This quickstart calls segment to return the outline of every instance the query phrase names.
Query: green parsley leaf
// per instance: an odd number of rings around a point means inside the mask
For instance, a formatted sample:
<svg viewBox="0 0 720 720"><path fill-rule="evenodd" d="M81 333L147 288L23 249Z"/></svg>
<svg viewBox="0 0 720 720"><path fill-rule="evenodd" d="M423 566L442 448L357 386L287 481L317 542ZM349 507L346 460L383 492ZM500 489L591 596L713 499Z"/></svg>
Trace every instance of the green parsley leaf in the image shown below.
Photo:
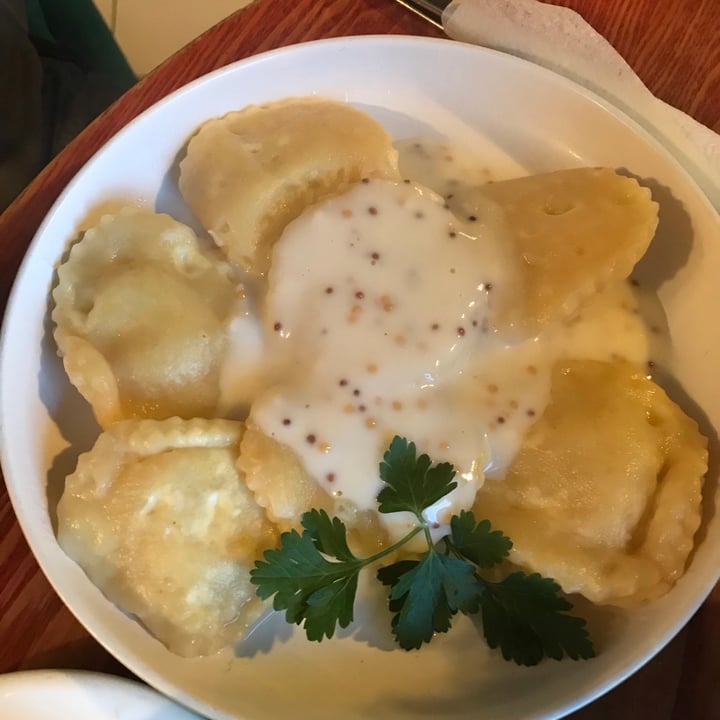
<svg viewBox="0 0 720 720"><path fill-rule="evenodd" d="M475 580L473 567L464 561L437 553L433 549L420 562L402 561L378 571L378 577L383 583L392 587L390 595L390 609L395 613L392 622L393 633L400 646L407 650L419 648L425 642L430 642L435 632L446 632L450 627L452 617L460 610L467 612L477 612L484 587Z"/></svg>
<svg viewBox="0 0 720 720"><path fill-rule="evenodd" d="M323 513L314 511L303 515L302 522L308 528L301 535L295 530L281 534L281 548L265 551L264 561L257 561L250 574L252 582L257 585L257 595L265 600L274 594L273 607L277 610L285 610L286 621L299 625L303 623L308 639L315 640L333 636L336 624L346 628L352 620L358 575L365 563L350 554L345 539L345 528L340 521L330 523L325 513L326 524L322 518ZM338 549L344 558L342 562L332 562L325 558L317 546L318 542L326 543L328 548Z"/></svg>
<svg viewBox="0 0 720 720"><path fill-rule="evenodd" d="M302 515L301 523L311 537L315 546L320 552L334 557L340 560L350 561L357 559L350 550L347 544L346 533L346 527L338 517L330 518L324 510L314 509Z"/></svg>
<svg viewBox="0 0 720 720"><path fill-rule="evenodd" d="M559 660L566 655L576 660L594 657L595 653L582 618L566 614L573 606L559 594L560 588L554 581L536 574L527 575L517 571L498 583L486 583L486 591L482 596L482 619L485 638L491 648L499 647L505 660L512 660L521 665L536 665L544 656Z"/></svg>
<svg viewBox="0 0 720 720"><path fill-rule="evenodd" d="M390 594L390 607L395 613L392 620L392 630L399 645L406 650L415 650L423 644L430 641L436 632L447 632L450 628L451 617L458 611L460 604L470 605L471 600L468 596L468 590L472 595L473 579L473 568L465 562L432 551L418 562L395 563L402 566L402 570L392 565L377 572L380 581L392 587Z"/></svg>
<svg viewBox="0 0 720 720"><path fill-rule="evenodd" d="M325 637L331 638L334 633L336 624L345 629L352 621L354 601L356 595L359 573L358 571L344 575L331 584L323 587L311 594L307 599L304 628L308 639L312 641L320 641Z"/></svg>
<svg viewBox="0 0 720 720"><path fill-rule="evenodd" d="M380 475L386 485L378 495L379 511L385 513L409 511L422 520L422 511L457 487L457 483L453 481L456 472L450 463L442 463L432 467L430 458L425 454L416 457L416 445L395 435L380 465Z"/></svg>
<svg viewBox="0 0 720 720"><path fill-rule="evenodd" d="M499 530L491 531L491 523L487 520L476 522L474 514L470 511L463 511L451 518L451 534L447 540L459 554L482 568L489 568L501 562L509 553L512 546L512 541Z"/></svg>
<svg viewBox="0 0 720 720"><path fill-rule="evenodd" d="M399 645L407 650L419 648L437 633L448 631L454 614L481 612L485 638L491 647L500 649L505 658L524 665L536 664L544 657L559 659L566 655L574 659L594 657L594 650L582 619L566 614L572 607L553 580L517 572L497 583L483 579L476 570L495 566L507 556L513 544L501 531L492 529L489 520L477 522L473 513L465 511L451 518L450 533L443 538L446 553L436 551L424 510L455 488L453 467L448 462L433 466L427 455L416 456L416 446L404 439L395 436L379 468L386 485L377 497L381 513L408 511L417 517L417 525L402 539L367 558L357 558L348 546L345 523L321 510L306 511L301 518L302 534L294 530L282 534L279 548L266 551L250 574L261 599L272 597L275 610L285 610L286 621L304 626L308 639L317 641L334 636L336 626L347 627L353 619L353 608L360 570L397 550L422 532L429 548L419 560L401 560L378 570L377 579L390 588L389 605L392 631Z"/></svg>

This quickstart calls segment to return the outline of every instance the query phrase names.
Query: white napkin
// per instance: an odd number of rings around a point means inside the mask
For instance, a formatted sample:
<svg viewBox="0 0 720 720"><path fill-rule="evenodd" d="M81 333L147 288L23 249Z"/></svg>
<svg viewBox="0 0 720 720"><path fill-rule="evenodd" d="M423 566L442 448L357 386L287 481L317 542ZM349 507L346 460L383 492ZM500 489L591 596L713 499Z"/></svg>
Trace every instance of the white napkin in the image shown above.
<svg viewBox="0 0 720 720"><path fill-rule="evenodd" d="M684 167L703 190L716 209L720 212L720 136L684 113L655 97L613 47L574 11L533 0L453 0L443 14L443 25L447 34L454 39L504 51L548 68L575 81L598 94L626 113L663 144Z"/></svg>

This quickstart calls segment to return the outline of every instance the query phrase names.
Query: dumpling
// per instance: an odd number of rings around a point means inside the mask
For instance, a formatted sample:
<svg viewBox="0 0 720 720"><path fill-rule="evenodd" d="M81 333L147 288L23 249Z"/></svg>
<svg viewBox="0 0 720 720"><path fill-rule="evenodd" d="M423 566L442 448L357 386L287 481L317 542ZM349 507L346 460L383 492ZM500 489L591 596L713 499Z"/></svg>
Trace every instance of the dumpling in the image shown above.
<svg viewBox="0 0 720 720"><path fill-rule="evenodd" d="M329 515L339 517L347 524L349 544L367 555L376 551L387 542L387 535L375 511L359 511L341 498L333 497L307 472L300 459L292 449L267 435L256 425L249 423L241 442L238 468L258 504L267 512L268 516L280 531L299 529L301 515L312 508L326 511Z"/></svg>
<svg viewBox="0 0 720 720"><path fill-rule="evenodd" d="M99 437L93 449L80 457L76 471L67 478L64 494L58 506L58 541L68 555L74 559L107 597L125 611L136 616L169 650L184 656L207 655L239 639L265 609L250 582L249 572L263 551L276 543L276 531L247 489L235 466L243 425L234 421L163 419L119 422Z"/></svg>
<svg viewBox="0 0 720 720"><path fill-rule="evenodd" d="M311 204L365 177L398 178L397 157L390 137L380 124L364 113L345 103L313 98L296 98L247 108L206 122L189 141L186 157L182 160L179 187L186 202L233 262L258 274L264 274L269 267L271 247L286 225Z"/></svg>
<svg viewBox="0 0 720 720"><path fill-rule="evenodd" d="M631 178L620 175L608 168L581 168L536 175L482 185L453 195L447 202L460 219L481 221L487 210L487 199L498 205L504 213L514 254L519 263L524 297L518 302L506 305L505 317L499 320L500 330L510 326L523 335L535 334L548 324L572 315L585 300L611 282L625 279L648 248L657 226L657 204L651 200L650 191Z"/></svg>
<svg viewBox="0 0 720 720"><path fill-rule="evenodd" d="M550 402L541 418L531 427L519 452L503 480L488 479L476 498L475 513L503 530L514 542L510 560L522 567L556 579L566 593L581 593L595 603L631 605L663 595L683 573L701 517L701 489L707 466L707 443L695 424L642 371L632 364L577 360L558 365L554 372Z"/></svg>
<svg viewBox="0 0 720 720"><path fill-rule="evenodd" d="M58 282L52 294L55 304L52 315L55 326L55 338L69 378L93 408L99 423L104 427L123 418L150 418L212 416L219 398L220 368L226 342L226 324L237 293L233 269L210 248L205 248L191 230L168 216L130 208L114 216L106 216L70 248L68 258L58 267Z"/></svg>

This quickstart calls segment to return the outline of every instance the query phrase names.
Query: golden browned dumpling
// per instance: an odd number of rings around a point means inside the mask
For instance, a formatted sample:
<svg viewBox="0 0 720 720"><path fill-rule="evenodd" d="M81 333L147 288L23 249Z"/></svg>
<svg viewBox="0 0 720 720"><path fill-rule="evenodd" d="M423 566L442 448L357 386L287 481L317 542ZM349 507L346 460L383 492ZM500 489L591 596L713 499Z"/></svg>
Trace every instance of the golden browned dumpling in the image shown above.
<svg viewBox="0 0 720 720"><path fill-rule="evenodd" d="M610 282L626 278L650 245L657 223L657 204L651 200L650 191L631 179L606 168L580 168L530 176L481 186L471 191L460 192L448 202L462 220L486 213L485 198L489 198L503 210L520 268L524 297L505 309L504 325L514 325L523 334L533 334L549 323L571 315L587 298Z"/></svg>
<svg viewBox="0 0 720 720"><path fill-rule="evenodd" d="M358 511L349 503L328 494L305 469L301 461L292 449L263 433L261 429L250 423L244 433L240 448L238 467L256 500L279 530L300 529L300 518L303 513L313 508L326 511L330 515L340 517L348 526L350 542L367 554L374 552L387 541L387 533L383 528L375 511Z"/></svg>
<svg viewBox="0 0 720 720"><path fill-rule="evenodd" d="M53 292L55 336L69 378L91 405L100 424L105 427L120 419L137 417L212 416L218 403L220 366L226 342L226 322L236 295L233 268L216 254L215 248L206 249L190 229L166 215L130 208L117 215L105 217L71 248L67 259L58 269L58 283Z"/></svg>
<svg viewBox="0 0 720 720"><path fill-rule="evenodd" d="M180 190L189 206L232 261L258 274L267 272L271 247L286 225L309 205L365 177L397 178L397 156L386 130L368 115L344 103L314 98L296 98L252 107L206 122L188 144L187 155L181 163Z"/></svg>
<svg viewBox="0 0 720 720"><path fill-rule="evenodd" d="M258 503L265 509L272 521L284 531L298 526L300 515L311 508L323 509L329 512L333 510L333 500L305 470L302 464L292 450L266 435L253 424L249 424L243 436L238 464L239 471L246 477L247 486L253 493Z"/></svg>
<svg viewBox="0 0 720 720"><path fill-rule="evenodd" d="M125 611L134 615L173 652L186 656L209 654L240 638L265 609L250 583L249 572L263 551L275 543L276 532L250 494L235 466L243 425L233 421L164 419L120 422L101 435L91 451L80 457L76 471L67 478L65 491L58 508L58 541L107 597Z"/></svg>
<svg viewBox="0 0 720 720"><path fill-rule="evenodd" d="M551 400L541 419L532 426L505 479L487 480L476 501L475 511L513 539L510 560L525 568L556 579L566 593L581 593L595 603L632 605L664 594L683 573L700 520L702 482L707 469L706 441L694 423L636 365L590 361L569 361L554 370Z"/></svg>

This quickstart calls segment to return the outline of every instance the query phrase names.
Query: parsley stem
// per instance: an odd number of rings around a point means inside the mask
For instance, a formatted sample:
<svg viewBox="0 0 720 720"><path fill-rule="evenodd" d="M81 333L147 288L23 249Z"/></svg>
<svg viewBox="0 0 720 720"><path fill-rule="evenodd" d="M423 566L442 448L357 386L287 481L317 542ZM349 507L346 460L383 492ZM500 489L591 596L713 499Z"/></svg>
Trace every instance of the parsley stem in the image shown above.
<svg viewBox="0 0 720 720"><path fill-rule="evenodd" d="M422 525L417 525L402 538L393 544L385 548L377 553L362 560L360 567L364 567L371 564L395 551L404 545L423 530L427 530L426 526Z"/></svg>
<svg viewBox="0 0 720 720"><path fill-rule="evenodd" d="M434 544L430 530L429 525L422 518L422 527L424 531L426 539L429 549L433 548Z"/></svg>

